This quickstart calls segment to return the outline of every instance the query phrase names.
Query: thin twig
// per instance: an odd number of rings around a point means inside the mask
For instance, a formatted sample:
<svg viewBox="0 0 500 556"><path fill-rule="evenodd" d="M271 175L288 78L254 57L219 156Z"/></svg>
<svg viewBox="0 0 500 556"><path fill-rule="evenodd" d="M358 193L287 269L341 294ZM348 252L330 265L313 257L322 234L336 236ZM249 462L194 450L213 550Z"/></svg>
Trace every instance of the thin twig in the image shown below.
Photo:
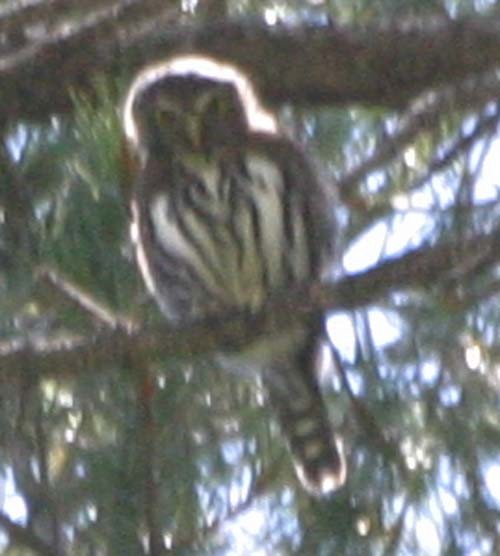
<svg viewBox="0 0 500 556"><path fill-rule="evenodd" d="M358 422L362 427L367 437L373 440L385 454L390 454L397 457L398 460L401 460L399 448L397 444L387 435L383 431L379 425L375 416L368 408L366 404L357 397L352 389L344 366L339 354L333 345L330 347L336 368L340 376L342 385L349 398ZM406 469L403 462L399 461L402 470Z"/></svg>
<svg viewBox="0 0 500 556"><path fill-rule="evenodd" d="M499 122L500 110L496 110L493 115L481 115L471 131L458 137L442 154L437 154L430 162L424 175L413 181L409 185L407 191L411 191L417 189L434 175L448 167L463 153L471 150L486 133L489 137L494 134Z"/></svg>
<svg viewBox="0 0 500 556"><path fill-rule="evenodd" d="M208 538L214 536L224 525L240 516L252 506L256 501L260 497L267 493L269 489L275 482L276 475L282 464L281 460L277 460L273 464L265 473L260 474L250 487L248 492L244 499L229 507L224 515L219 518L214 519L211 523L202 528L197 532L196 537L187 539L177 538L173 545L173 551L189 548L201 542L206 542Z"/></svg>
<svg viewBox="0 0 500 556"><path fill-rule="evenodd" d="M358 165L337 180L338 189L348 198L354 188L368 175L402 154L409 145L425 131L429 131L439 125L444 114L454 111L460 108L465 109L478 105L472 100L479 97L481 91L485 92L493 88L498 91L500 87L500 80L488 76L484 80L484 88L480 85L481 80L468 83L459 88L453 87L448 87L436 94L428 95L415 101L401 121L398 130L381 142L375 151ZM498 114L495 110L495 114L482 117L471 132L459 140L440 157L432 161L425 179L435 171L441 169L457 156L457 154L473 144L475 140L485 132L493 130L498 123ZM425 181L421 179L419 183ZM485 99L490 97L486 95Z"/></svg>
<svg viewBox="0 0 500 556"><path fill-rule="evenodd" d="M79 287L63 276L56 270L46 266L38 268L36 272L37 277L56 289L75 304L100 322L103 323L112 329L119 329L128 333L137 329L138 325L135 321L125 316L118 314L101 302L97 301Z"/></svg>

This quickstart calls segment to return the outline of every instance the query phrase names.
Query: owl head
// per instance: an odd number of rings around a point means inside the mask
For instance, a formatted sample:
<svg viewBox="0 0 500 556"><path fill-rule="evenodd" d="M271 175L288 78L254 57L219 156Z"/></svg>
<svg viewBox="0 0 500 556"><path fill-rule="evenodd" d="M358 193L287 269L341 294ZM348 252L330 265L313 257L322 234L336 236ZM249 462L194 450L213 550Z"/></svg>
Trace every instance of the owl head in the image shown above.
<svg viewBox="0 0 500 556"><path fill-rule="evenodd" d="M123 108L123 124L128 142L142 155L156 150L186 154L202 154L214 149L235 145L250 131L276 132L276 123L273 117L263 109L249 81L235 68L202 56L181 56L149 66L139 73L130 88Z"/></svg>

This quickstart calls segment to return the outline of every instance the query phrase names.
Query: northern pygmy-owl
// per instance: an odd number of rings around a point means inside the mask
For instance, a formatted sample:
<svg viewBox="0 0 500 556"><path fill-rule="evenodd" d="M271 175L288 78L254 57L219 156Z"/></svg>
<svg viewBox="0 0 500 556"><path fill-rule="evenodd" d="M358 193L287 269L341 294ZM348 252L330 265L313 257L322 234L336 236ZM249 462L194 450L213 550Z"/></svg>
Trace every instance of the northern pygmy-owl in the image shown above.
<svg viewBox="0 0 500 556"><path fill-rule="evenodd" d="M138 265L148 288L165 316L172 321L185 322L234 309L258 310L270 294L299 283L319 279L331 254L331 234L328 203L309 162L301 151L278 131L274 117L263 109L247 79L233 67L202 57L178 57L146 68L133 81L124 104L123 123L128 148L138 163L131 190L132 227ZM311 494L322 495L340 486L345 478L345 464L333 434L317 381L318 341L323 329L323 315L317 315L301 327L263 340L252 348L251 367L259 370L268 398L287 440L300 482ZM238 366L238 357L229 360Z"/></svg>

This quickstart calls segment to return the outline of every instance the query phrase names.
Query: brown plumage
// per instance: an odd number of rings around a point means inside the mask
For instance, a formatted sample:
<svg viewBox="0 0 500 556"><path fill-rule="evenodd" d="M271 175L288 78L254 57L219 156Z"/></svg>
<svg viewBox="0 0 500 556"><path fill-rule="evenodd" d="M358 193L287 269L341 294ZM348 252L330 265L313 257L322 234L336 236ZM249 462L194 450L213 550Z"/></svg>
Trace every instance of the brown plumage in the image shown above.
<svg viewBox="0 0 500 556"><path fill-rule="evenodd" d="M131 193L132 226L138 265L148 287L166 318L174 322L186 322L209 315L217 315L234 308L258 310L270 294L299 283L319 279L331 255L331 230L327 200L307 159L299 149L277 131L275 119L261 107L247 80L235 68L203 58L176 58L147 68L140 73L131 86L124 108L123 123L129 151L136 162ZM289 445L300 482L310 492L319 495L332 491L344 482L345 465L332 432L317 380L317 351L323 328L323 316L318 314L301 328L279 334L249 347L248 353L225 359L225 363L250 367L260 374L269 400Z"/></svg>

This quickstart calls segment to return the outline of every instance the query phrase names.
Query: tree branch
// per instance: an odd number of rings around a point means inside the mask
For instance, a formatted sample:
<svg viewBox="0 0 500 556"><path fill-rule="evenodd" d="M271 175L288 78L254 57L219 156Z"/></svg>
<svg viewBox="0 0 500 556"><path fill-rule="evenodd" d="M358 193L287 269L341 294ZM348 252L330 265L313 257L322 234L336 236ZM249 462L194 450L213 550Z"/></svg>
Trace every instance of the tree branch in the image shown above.
<svg viewBox="0 0 500 556"><path fill-rule="evenodd" d="M490 17L458 20L428 20L412 26L395 23L385 26L349 27L303 25L299 27L269 26L259 21L226 21L202 26L178 25L178 18L172 18L167 11L154 11L155 1L143 2L145 16L134 2L117 9L101 10L100 16L86 17L84 21L58 30L18 50L13 50L0 57L0 105L8 107L10 118L45 119L49 114L72 111L71 91L92 93L95 74L119 75L126 68L131 72L154 60L181 52L198 51L232 60L253 78L265 98L274 104L289 101L305 104L354 102L398 107L428 88L457 82L493 69L500 64L500 21ZM132 9L138 18L131 22L128 13Z"/></svg>
<svg viewBox="0 0 500 556"><path fill-rule="evenodd" d="M494 91L500 91L500 80L494 76L487 76L482 80L466 83L458 88L447 87L438 94L428 95L429 98L420 99L410 108L401 121L397 130L378 145L374 152L359 164L337 180L337 186L345 198L356 193L354 188L372 172L382 167L403 153L407 146L413 142L425 132L433 129L439 125L443 114L449 113L453 110L470 108L478 102L485 102L494 95ZM494 130L498 122L498 109L494 114L483 116L475 125L475 130L458 143L456 150L463 150L471 146L481 133L487 130ZM455 150L448 149L448 155L440 157L442 167L457 154ZM426 177L438 169L434 160Z"/></svg>
<svg viewBox="0 0 500 556"><path fill-rule="evenodd" d="M500 227L487 234L479 234L463 242L452 242L432 247L425 247L382 263L377 267L345 278L333 284L313 284L282 293L270 299L262 311L256 314L241 313L227 314L181 327L164 324L128 333L121 329L103 332L93 337L68 336L52 339L18 339L0 343L0 384L20 380L24 369L31 368L44 375L71 376L95 367L114 366L123 357L142 363L157 359L162 361L168 358L191 358L219 351L237 351L259 338L299 324L316 311L353 309L370 303L391 291L410 288L427 288L445 280L460 280L484 270L500 261Z"/></svg>
<svg viewBox="0 0 500 556"><path fill-rule="evenodd" d="M107 326L113 329L121 328L125 331L131 331L138 325L133 320L121 315L117 314L104 304L98 302L92 298L84 291L68 280L54 269L47 266L41 266L37 269L36 274L40 280L58 291L82 310L91 316L98 322Z"/></svg>

